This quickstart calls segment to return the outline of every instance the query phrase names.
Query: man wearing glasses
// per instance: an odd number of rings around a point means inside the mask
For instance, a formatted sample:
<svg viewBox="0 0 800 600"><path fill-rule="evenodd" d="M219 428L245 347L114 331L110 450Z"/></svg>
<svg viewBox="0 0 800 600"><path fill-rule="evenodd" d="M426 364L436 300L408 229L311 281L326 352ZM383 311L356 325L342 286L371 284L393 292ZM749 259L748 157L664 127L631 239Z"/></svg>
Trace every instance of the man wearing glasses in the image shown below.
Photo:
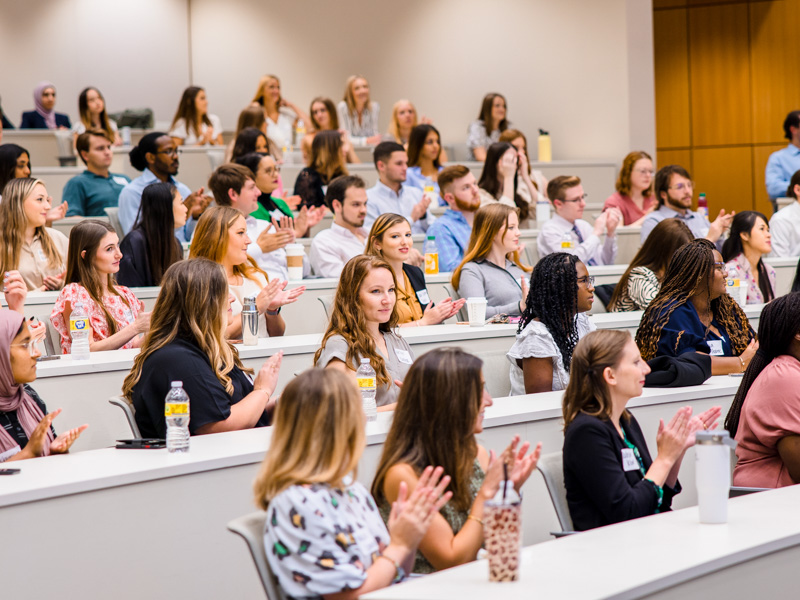
<svg viewBox="0 0 800 600"><path fill-rule="evenodd" d="M714 243L721 249L723 241L723 233L730 228L735 211L728 214L722 209L713 223L709 223L708 219L704 214L691 210L693 197L693 183L689 174L684 168L678 165L670 165L662 168L656 173L655 184L655 191L659 205L658 209L648 214L641 227L641 242L643 243L655 226L661 221L668 218L677 218L683 221L692 232L695 238L704 238Z"/></svg>
<svg viewBox="0 0 800 600"><path fill-rule="evenodd" d="M553 203L555 215L541 226L537 242L539 258L555 252L566 252L575 255L588 266L613 264L617 253L616 228L622 221L622 215L619 209L615 207L607 209L598 216L593 225L582 219L587 197L583 189L580 178L576 176L557 176L548 183L547 192ZM602 240L604 232L606 237Z"/></svg>

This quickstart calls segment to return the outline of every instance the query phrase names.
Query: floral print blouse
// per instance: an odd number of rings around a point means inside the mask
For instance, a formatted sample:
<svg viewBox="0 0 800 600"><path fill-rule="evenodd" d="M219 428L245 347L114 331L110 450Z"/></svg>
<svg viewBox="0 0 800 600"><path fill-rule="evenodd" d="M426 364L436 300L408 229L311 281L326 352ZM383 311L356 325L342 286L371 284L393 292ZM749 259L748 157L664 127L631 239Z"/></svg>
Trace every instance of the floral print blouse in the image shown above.
<svg viewBox="0 0 800 600"><path fill-rule="evenodd" d="M736 278L747 282L748 288L746 304L762 304L767 301L764 297L753 275L750 263L742 252L726 263L726 268L729 273L734 269L736 273ZM773 294L776 298L776 273L773 267L763 262Z"/></svg>

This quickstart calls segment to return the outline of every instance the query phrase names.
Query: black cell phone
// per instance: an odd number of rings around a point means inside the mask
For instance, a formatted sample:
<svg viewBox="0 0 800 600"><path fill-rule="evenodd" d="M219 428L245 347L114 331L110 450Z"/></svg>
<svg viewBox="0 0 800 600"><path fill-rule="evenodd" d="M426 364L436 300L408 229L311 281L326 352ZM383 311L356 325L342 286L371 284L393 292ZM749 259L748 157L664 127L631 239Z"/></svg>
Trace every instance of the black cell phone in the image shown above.
<svg viewBox="0 0 800 600"><path fill-rule="evenodd" d="M0 476L7 475L15 475L20 473L22 469L14 468L8 468L4 469L0 469Z"/></svg>
<svg viewBox="0 0 800 600"><path fill-rule="evenodd" d="M47 356L41 356L37 358L37 362L43 362L48 361L57 360L61 358L61 355L49 355Z"/></svg>
<svg viewBox="0 0 800 600"><path fill-rule="evenodd" d="M144 438L142 439L137 439L117 440L116 449L161 449L166 448L166 440L154 438Z"/></svg>

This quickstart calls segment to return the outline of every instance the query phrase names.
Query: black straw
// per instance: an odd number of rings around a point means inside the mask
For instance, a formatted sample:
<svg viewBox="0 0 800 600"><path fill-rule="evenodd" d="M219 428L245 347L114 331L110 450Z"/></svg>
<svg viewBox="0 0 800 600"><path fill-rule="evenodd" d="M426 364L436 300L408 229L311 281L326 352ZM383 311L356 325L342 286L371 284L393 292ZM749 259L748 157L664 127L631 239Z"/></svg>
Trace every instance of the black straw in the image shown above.
<svg viewBox="0 0 800 600"><path fill-rule="evenodd" d="M503 490L503 494L502 498L504 503L505 503L506 497L506 491L508 479L508 474L507 463L503 462L504 483Z"/></svg>

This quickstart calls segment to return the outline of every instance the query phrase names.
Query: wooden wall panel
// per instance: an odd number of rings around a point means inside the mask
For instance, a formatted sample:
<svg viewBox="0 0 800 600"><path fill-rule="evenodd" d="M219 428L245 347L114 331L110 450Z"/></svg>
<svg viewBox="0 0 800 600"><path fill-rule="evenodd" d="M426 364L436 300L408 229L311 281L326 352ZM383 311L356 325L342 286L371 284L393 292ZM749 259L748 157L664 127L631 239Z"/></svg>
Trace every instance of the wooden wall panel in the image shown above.
<svg viewBox="0 0 800 600"><path fill-rule="evenodd" d="M739 211L753 209L753 175L751 147L745 146L729 148L695 149L693 153L693 169L691 173L695 184L695 194L706 193L709 205L709 217L712 221L720 209Z"/></svg>
<svg viewBox="0 0 800 600"><path fill-rule="evenodd" d="M752 135L751 118L750 75L748 45L748 4L731 4L694 8L689 10L689 59L691 94L692 140L695 146L713 146L749 143Z"/></svg>
<svg viewBox="0 0 800 600"><path fill-rule="evenodd" d="M690 100L688 60L687 10L670 10L654 12L655 101L656 105L656 138L658 147L685 147L691 145L690 118Z"/></svg>
<svg viewBox="0 0 800 600"><path fill-rule="evenodd" d="M769 201L769 197L766 191L765 178L765 169L768 157L771 153L784 147L785 143L770 145L752 147L752 158L754 178L754 208L770 216L772 212L772 206Z"/></svg>
<svg viewBox="0 0 800 600"><path fill-rule="evenodd" d="M673 164L681 165L691 173L693 172L692 149L664 150L658 149L656 157L656 169Z"/></svg>

